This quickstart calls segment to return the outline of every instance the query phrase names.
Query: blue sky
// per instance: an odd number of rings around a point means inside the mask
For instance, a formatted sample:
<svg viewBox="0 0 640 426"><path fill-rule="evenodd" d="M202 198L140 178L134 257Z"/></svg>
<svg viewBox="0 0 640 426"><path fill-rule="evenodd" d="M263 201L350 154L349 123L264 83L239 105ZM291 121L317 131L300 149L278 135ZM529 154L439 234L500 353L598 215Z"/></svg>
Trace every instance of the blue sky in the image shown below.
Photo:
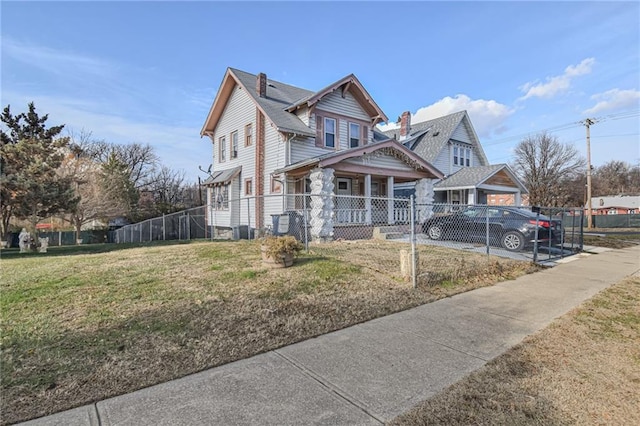
<svg viewBox="0 0 640 426"><path fill-rule="evenodd" d="M592 163L597 166L614 159L636 164L640 163L640 3L634 2L106 2L1 2L1 106L11 105L13 113L23 112L30 101L55 124L65 123L70 131L90 130L95 138L119 143L136 142L152 144L166 166L184 171L189 181L197 180L199 166L206 168L211 161L211 143L198 135L228 65L253 73L265 72L270 78L316 91L350 73L355 73L392 122L405 110L411 111L416 122L467 109L491 163L510 162L512 149L523 136L548 129L563 142L573 144L586 155L585 128L577 123L587 117L600 119L591 129Z"/></svg>

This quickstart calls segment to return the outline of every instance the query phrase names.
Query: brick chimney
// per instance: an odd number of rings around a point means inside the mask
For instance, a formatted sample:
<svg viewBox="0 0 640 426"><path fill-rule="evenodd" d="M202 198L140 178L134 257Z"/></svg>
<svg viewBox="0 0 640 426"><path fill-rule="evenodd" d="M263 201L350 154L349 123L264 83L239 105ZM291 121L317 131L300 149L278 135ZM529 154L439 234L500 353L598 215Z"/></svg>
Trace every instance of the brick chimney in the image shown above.
<svg viewBox="0 0 640 426"><path fill-rule="evenodd" d="M257 74L256 91L257 92L259 96L264 98L266 97L267 85L267 78L266 74L262 73Z"/></svg>
<svg viewBox="0 0 640 426"><path fill-rule="evenodd" d="M410 111L406 111L402 113L400 123L400 138L399 140L401 141L405 139L409 136L410 132L411 124L411 115Z"/></svg>

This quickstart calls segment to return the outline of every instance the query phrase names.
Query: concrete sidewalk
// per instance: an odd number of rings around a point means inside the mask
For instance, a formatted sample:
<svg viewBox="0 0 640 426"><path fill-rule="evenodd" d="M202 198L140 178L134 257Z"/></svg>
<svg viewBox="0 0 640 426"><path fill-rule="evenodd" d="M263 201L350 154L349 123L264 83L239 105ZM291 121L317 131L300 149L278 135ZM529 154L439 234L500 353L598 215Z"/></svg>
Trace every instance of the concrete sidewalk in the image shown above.
<svg viewBox="0 0 640 426"><path fill-rule="evenodd" d="M173 425L255 424L266 425L340 424L351 425L380 424L397 416L478 368L605 288L640 270L640 246L629 249L608 251L591 255L581 254L551 269L492 286L472 291L325 335L260 355L121 396L25 423L31 425Z"/></svg>

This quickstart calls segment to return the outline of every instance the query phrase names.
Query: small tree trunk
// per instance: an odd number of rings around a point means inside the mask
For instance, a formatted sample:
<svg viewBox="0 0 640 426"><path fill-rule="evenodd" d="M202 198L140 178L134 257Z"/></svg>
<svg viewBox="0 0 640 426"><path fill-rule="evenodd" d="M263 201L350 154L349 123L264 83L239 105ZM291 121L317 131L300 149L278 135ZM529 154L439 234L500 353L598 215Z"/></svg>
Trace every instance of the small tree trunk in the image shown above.
<svg viewBox="0 0 640 426"><path fill-rule="evenodd" d="M74 218L75 229L76 233L76 242L78 245L81 238L81 231L82 221L76 218Z"/></svg>

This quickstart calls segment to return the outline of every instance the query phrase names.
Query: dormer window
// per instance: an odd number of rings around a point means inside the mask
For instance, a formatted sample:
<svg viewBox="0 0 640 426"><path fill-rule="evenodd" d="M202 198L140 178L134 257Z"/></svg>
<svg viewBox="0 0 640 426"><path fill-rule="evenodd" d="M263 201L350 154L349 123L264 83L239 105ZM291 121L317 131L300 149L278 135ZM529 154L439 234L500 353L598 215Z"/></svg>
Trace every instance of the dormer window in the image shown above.
<svg viewBox="0 0 640 426"><path fill-rule="evenodd" d="M472 163L471 156L472 156L472 152L471 148L458 145L453 145L453 165L463 167L470 167Z"/></svg>

